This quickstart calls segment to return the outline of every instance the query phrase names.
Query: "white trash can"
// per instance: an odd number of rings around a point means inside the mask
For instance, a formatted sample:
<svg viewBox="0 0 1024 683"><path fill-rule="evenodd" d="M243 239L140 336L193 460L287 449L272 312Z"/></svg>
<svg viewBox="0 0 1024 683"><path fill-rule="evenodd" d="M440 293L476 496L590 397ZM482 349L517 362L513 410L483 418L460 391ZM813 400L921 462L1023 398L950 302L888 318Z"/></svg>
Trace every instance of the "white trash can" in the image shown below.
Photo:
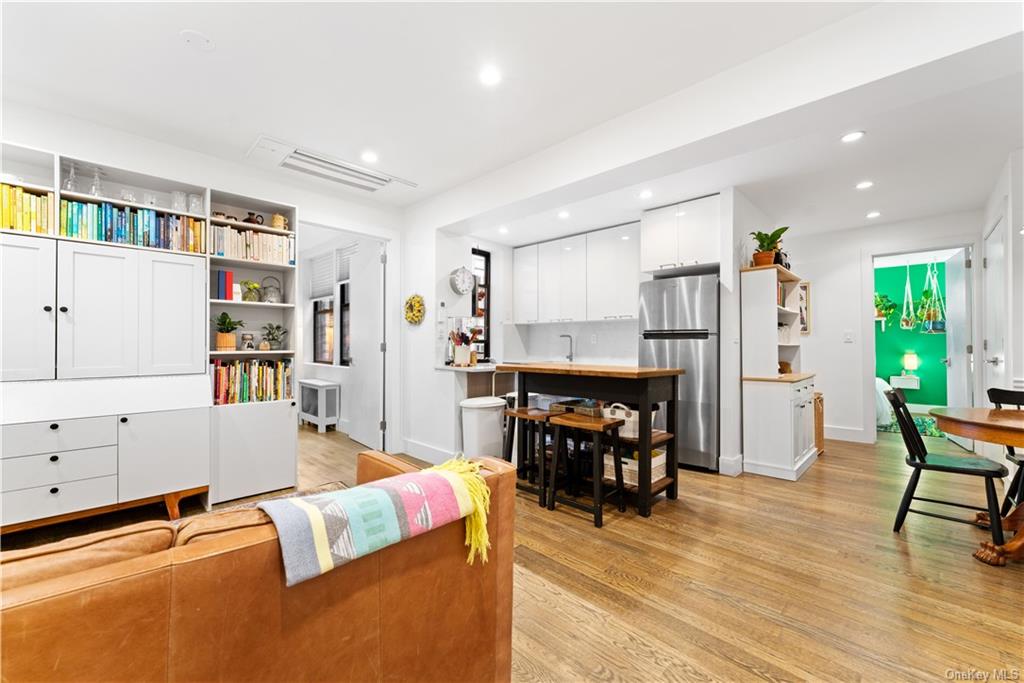
<svg viewBox="0 0 1024 683"><path fill-rule="evenodd" d="M505 399L500 397L478 397L463 400L460 404L462 412L463 453L467 457L489 456L502 459L503 416L506 405Z"/></svg>

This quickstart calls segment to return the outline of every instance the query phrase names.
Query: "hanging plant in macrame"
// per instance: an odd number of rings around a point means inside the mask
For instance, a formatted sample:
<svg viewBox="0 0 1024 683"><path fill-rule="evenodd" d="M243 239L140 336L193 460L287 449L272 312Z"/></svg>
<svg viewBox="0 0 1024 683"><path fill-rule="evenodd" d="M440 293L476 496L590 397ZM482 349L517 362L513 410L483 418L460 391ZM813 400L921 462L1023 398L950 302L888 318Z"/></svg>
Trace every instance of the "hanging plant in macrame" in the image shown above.
<svg viewBox="0 0 1024 683"><path fill-rule="evenodd" d="M915 305L912 294L910 275L910 267L908 263L906 269L905 288L900 323L901 329L910 330L916 328L917 319L915 313Z"/></svg>
<svg viewBox="0 0 1024 683"><path fill-rule="evenodd" d="M928 334L941 334L945 332L946 311L938 279L938 268L934 262L928 265L924 289L917 310L917 316L921 323L921 332Z"/></svg>

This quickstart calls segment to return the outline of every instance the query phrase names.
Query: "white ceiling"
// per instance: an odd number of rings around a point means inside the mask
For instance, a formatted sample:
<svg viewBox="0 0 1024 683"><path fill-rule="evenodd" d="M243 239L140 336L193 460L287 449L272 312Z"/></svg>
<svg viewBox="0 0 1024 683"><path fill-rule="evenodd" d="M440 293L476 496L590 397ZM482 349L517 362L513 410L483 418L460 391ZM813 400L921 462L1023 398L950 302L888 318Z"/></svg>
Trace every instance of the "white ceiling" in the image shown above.
<svg viewBox="0 0 1024 683"><path fill-rule="evenodd" d="M777 224L791 226L791 234L821 232L982 207L1010 152L1024 145L1021 72L1012 75L899 108L885 110L857 119L868 135L856 144L841 144L835 121L819 121L802 136L553 209L503 223L506 233L497 224L473 225L471 235L509 245L521 245L611 225L639 220L642 211L736 186ZM855 183L867 179L876 183L870 190L854 190ZM865 217L871 209L883 214L873 221ZM557 214L562 208L570 212L569 219L560 219ZM640 191L649 189L653 196L641 200Z"/></svg>
<svg viewBox="0 0 1024 683"><path fill-rule="evenodd" d="M258 135L264 134L355 162L368 147L379 153L379 169L420 183L419 190L393 186L367 197L403 206L509 163L841 19L867 5L850 3L663 3L381 4L309 3L4 3L2 7L3 98L71 115L240 162ZM501 68L505 80L494 90L483 89L476 77L481 64L492 61ZM199 29L217 44L211 53L187 47L178 34L183 29Z"/></svg>

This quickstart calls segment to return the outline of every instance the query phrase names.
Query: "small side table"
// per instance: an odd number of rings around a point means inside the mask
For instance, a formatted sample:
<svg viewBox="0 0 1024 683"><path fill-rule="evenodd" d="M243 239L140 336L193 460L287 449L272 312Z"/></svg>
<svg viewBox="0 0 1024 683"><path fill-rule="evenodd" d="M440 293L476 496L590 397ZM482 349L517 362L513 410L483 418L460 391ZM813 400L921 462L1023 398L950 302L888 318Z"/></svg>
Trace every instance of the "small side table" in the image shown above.
<svg viewBox="0 0 1024 683"><path fill-rule="evenodd" d="M337 426L339 415L340 385L335 382L316 379L303 379L299 381L300 391L300 404L299 419L317 426L319 434L326 432L328 426Z"/></svg>

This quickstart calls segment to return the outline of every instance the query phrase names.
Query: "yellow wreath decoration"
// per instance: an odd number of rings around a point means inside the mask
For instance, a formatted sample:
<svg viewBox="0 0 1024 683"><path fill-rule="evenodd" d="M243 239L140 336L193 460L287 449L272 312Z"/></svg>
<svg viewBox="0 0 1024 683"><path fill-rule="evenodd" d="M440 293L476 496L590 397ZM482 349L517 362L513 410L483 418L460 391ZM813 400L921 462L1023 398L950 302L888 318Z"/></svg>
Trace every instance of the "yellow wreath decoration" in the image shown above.
<svg viewBox="0 0 1024 683"><path fill-rule="evenodd" d="M409 324L418 325L423 322L425 315L425 305L423 297L417 294L409 296L405 303L404 310L405 319Z"/></svg>

